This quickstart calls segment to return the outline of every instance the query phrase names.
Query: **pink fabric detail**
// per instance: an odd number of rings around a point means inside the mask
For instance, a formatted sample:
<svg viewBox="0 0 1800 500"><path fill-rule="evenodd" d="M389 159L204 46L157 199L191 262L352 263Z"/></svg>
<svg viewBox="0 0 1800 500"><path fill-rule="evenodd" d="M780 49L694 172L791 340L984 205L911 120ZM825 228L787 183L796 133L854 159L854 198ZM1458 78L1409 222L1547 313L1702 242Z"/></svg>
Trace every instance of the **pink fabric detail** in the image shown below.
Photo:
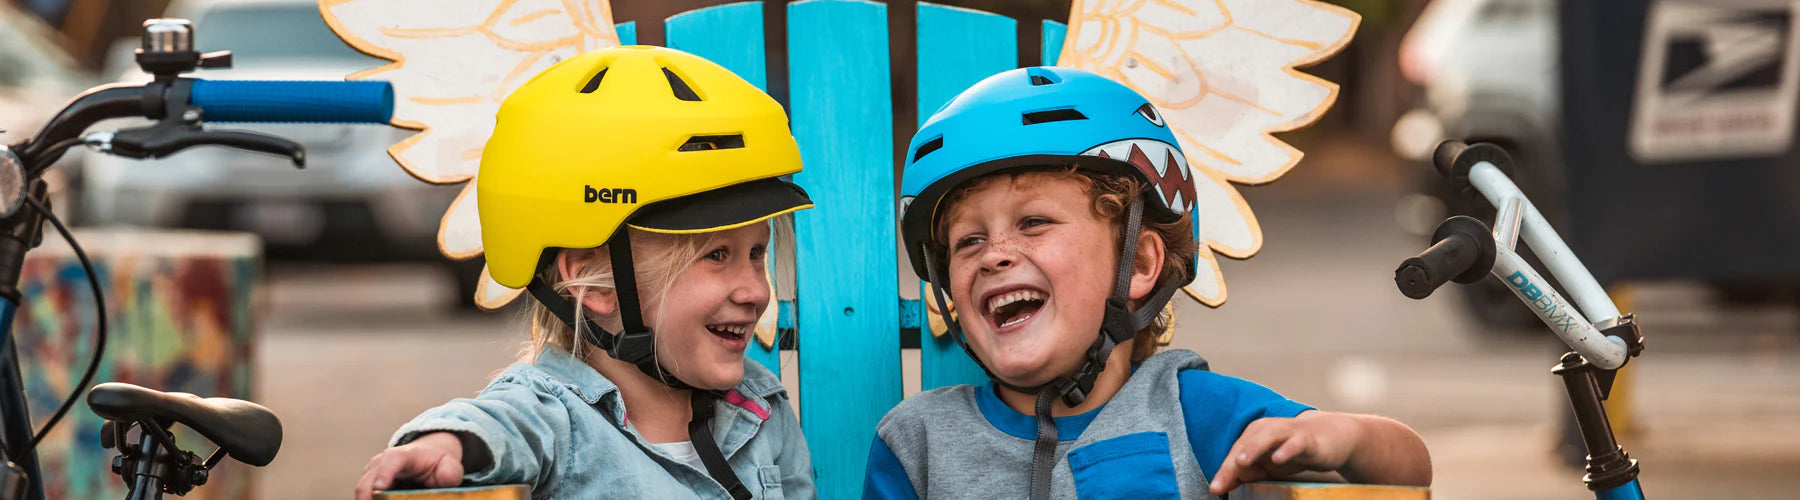
<svg viewBox="0 0 1800 500"><path fill-rule="evenodd" d="M746 398L736 391L732 390L727 392L724 398L726 402L732 404L750 411L765 421L770 417L769 411L755 402Z"/></svg>

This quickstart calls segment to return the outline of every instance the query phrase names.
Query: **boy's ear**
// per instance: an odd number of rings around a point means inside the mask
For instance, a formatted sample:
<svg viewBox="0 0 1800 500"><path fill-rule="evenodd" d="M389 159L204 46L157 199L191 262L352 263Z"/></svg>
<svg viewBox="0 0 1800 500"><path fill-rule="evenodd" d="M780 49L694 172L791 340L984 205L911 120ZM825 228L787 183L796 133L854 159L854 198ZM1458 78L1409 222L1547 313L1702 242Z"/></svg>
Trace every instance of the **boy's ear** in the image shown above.
<svg viewBox="0 0 1800 500"><path fill-rule="evenodd" d="M1164 264L1165 247L1159 234L1155 230L1145 229L1139 235L1130 283L1129 298L1134 301L1144 299L1151 294Z"/></svg>
<svg viewBox="0 0 1800 500"><path fill-rule="evenodd" d="M565 281L576 275L580 270L602 258L608 258L604 252L598 250L586 251L565 250L557 252L556 262L560 279ZM616 293L612 290L592 287L583 290L571 290L571 296L579 296L583 306L604 317L616 314L619 306Z"/></svg>

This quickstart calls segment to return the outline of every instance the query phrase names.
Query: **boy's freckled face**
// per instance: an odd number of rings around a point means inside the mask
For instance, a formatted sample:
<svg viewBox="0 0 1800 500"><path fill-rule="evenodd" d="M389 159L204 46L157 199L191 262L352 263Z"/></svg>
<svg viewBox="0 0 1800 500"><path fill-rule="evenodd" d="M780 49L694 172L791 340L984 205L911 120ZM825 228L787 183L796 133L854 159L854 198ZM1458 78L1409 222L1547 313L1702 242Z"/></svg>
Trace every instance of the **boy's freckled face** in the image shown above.
<svg viewBox="0 0 1800 500"><path fill-rule="evenodd" d="M971 190L949 210L946 237L949 255L949 292L958 309L960 323L974 352L996 376L1014 385L1037 385L1074 370L1100 329L1103 308L1115 278L1117 229L1094 214L1092 197L1078 181L1050 174L1029 173L993 178Z"/></svg>

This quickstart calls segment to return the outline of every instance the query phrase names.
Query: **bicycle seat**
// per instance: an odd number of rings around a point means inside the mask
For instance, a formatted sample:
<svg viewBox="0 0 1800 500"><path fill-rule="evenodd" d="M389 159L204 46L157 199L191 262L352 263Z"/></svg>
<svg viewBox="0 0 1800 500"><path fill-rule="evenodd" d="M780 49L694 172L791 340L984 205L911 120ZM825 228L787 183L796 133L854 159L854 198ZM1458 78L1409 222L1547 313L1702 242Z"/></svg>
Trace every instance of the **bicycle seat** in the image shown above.
<svg viewBox="0 0 1800 500"><path fill-rule="evenodd" d="M273 460L280 447L282 431L278 418L268 409L252 402L226 398L203 398L187 393L165 393L130 384L111 382L100 384L91 389L87 397L88 404L94 413L105 419L125 423L154 419L160 422L172 421L190 427L220 447L229 457L253 466L265 466Z"/></svg>

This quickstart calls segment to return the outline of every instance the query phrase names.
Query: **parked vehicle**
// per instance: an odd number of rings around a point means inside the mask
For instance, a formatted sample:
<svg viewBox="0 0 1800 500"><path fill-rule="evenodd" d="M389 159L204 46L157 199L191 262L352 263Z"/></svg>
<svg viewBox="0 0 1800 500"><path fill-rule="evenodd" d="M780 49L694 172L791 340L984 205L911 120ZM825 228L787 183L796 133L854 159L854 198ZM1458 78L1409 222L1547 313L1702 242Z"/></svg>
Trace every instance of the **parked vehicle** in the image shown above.
<svg viewBox="0 0 1800 500"><path fill-rule="evenodd" d="M286 158L221 148L190 151L143 166L142 161L113 157L95 158L85 177L85 205L93 223L245 230L261 235L275 258L386 260L398 258L436 258L435 240L439 219L458 191L456 187L429 185L407 175L383 151L412 132L382 125L352 124L326 125L256 124L247 129L291 138L304 145L309 155L304 172L288 166ZM194 40L199 51L232 50L235 66L224 70L203 70L198 74L212 80L342 80L344 75L383 64L382 60L361 54L342 42L327 28L312 0L180 1L170 7L169 15L192 19L205 28ZM150 79L128 60L108 62L108 67L130 67L119 79L128 83ZM114 51L114 57L133 57L130 52Z"/></svg>

